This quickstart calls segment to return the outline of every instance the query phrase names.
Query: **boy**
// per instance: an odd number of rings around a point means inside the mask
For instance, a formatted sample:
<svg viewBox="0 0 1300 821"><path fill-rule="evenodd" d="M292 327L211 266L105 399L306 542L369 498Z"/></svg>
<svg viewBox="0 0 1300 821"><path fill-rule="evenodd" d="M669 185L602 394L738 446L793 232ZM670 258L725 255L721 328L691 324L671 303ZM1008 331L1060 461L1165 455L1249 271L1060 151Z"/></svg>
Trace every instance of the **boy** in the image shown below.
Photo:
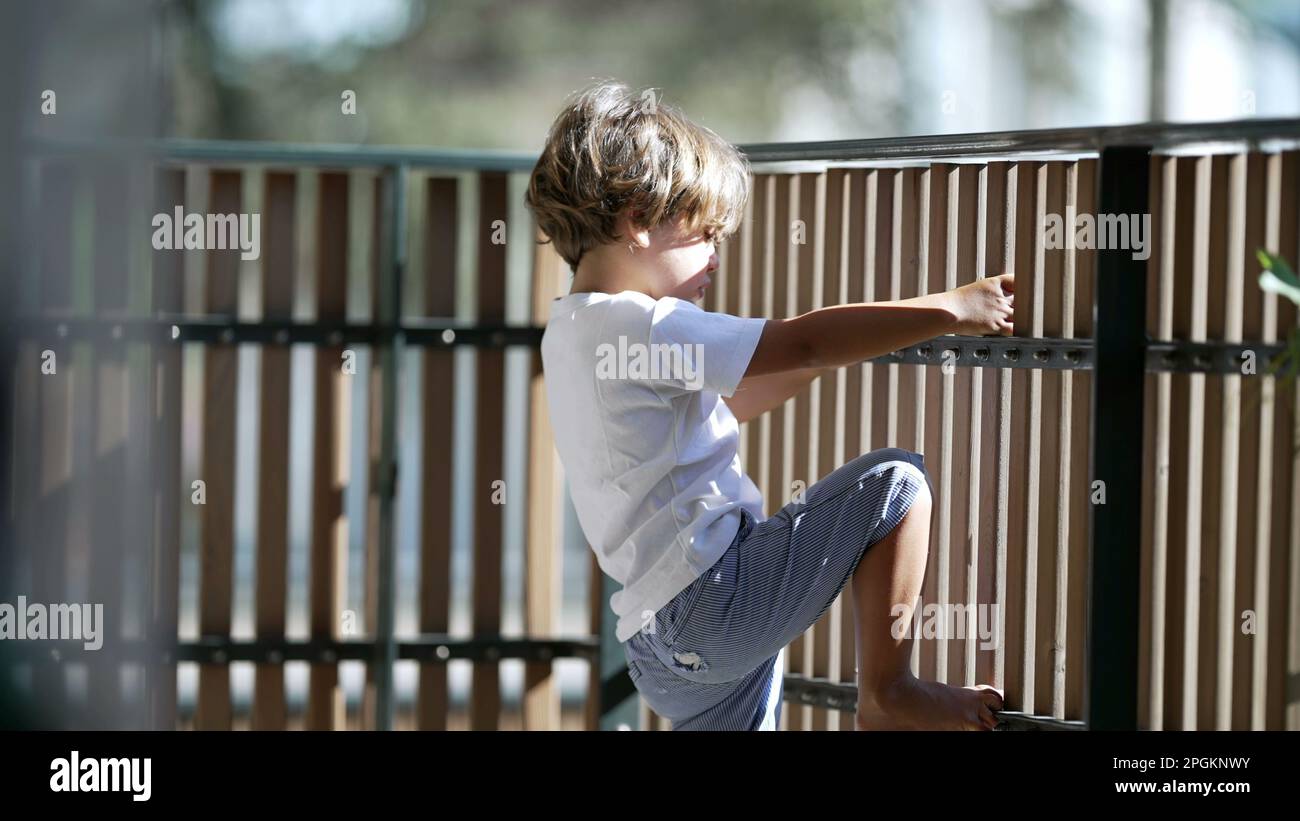
<svg viewBox="0 0 1300 821"><path fill-rule="evenodd" d="M749 189L749 163L731 145L671 107L636 94L620 83L602 82L577 95L556 119L531 179L526 199L545 235L574 272L571 293L554 301L542 348L551 421L579 520L604 572L624 585L610 600L634 684L653 710L672 721L673 729L775 729L780 718L784 647L819 619L851 577L858 666L857 729L992 729L1003 698L991 687L964 688L917 680L910 672L911 636L895 638L891 626L908 623L926 571L931 503L929 483L921 455L891 447L853 458L807 490L805 497L764 519L760 494L741 468L737 452L738 424L779 406L828 369L857 363L944 334L1011 333L1012 276L987 278L945 293L892 302L825 307L791 319L739 318L697 307L718 264L714 245L739 227Z"/></svg>

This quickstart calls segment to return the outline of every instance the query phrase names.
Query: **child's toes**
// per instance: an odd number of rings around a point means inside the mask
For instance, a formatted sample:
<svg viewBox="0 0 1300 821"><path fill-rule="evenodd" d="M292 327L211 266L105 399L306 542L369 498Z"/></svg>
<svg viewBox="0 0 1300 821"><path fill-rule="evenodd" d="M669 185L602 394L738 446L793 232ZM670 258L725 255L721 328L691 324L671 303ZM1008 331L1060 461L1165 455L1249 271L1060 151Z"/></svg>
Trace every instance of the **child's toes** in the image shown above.
<svg viewBox="0 0 1300 821"><path fill-rule="evenodd" d="M983 703L987 705L990 710L997 711L1003 709L1004 703L1004 696L1002 691L989 685L976 685L974 689L980 692Z"/></svg>

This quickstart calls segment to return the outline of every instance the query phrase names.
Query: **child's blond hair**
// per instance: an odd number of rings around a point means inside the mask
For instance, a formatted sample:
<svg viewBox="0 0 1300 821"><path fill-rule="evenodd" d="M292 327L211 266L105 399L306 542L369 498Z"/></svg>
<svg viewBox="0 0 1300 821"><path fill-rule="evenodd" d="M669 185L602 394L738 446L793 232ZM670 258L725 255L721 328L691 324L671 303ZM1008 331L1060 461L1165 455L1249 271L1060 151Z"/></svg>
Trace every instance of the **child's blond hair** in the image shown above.
<svg viewBox="0 0 1300 821"><path fill-rule="evenodd" d="M686 231L699 231L720 240L739 228L750 186L749 163L736 148L709 129L692 122L678 109L657 100L652 88L637 95L626 84L604 80L574 95L553 123L543 151L531 175L526 200L541 229L563 259L575 270L583 254L592 248L617 241L617 219L626 211L641 228L654 229L666 220L682 217Z"/></svg>

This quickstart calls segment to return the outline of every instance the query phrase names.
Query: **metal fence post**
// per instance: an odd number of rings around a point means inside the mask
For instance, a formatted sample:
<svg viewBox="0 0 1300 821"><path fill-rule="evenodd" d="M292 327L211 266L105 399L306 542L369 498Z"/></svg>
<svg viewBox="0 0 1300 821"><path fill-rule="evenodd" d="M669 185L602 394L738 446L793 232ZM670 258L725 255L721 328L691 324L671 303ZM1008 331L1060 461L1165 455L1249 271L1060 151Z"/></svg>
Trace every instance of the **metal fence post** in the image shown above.
<svg viewBox="0 0 1300 821"><path fill-rule="evenodd" d="M1091 470L1092 481L1104 483L1104 502L1091 504L1089 595L1087 639L1089 662L1084 712L1089 729L1137 729L1139 620L1140 615L1141 483L1145 480L1140 467L1143 439L1147 274L1146 260L1137 260L1129 248L1098 247L1094 311L1095 345ZM1150 146L1104 148L1099 162L1099 214L1118 215L1143 214L1149 211Z"/></svg>
<svg viewBox="0 0 1300 821"><path fill-rule="evenodd" d="M401 289L406 259L406 192L409 166L400 164L391 167L386 175L387 185L383 216L385 252L380 270L379 304L375 306L378 322L382 329L377 342L382 383L380 449L376 491L379 495L377 610L376 641L374 655L376 691L376 729L391 730L393 718L393 667L397 657L395 633L395 578L394 507L398 471L396 445L398 367L403 338L399 321L401 314Z"/></svg>

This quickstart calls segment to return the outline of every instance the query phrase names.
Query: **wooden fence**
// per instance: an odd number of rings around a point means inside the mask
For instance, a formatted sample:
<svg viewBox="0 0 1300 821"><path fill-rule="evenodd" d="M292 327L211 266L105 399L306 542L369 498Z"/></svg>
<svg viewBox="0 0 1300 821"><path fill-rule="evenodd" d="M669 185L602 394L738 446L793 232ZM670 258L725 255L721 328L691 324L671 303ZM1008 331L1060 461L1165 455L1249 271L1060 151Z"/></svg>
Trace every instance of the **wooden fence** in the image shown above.
<svg viewBox="0 0 1300 821"><path fill-rule="evenodd" d="M62 155L34 161L15 376L14 530L21 548L9 588L33 600L105 602L106 640L99 653L26 645L5 672L30 693L42 727L597 729L635 692L610 656L607 592L564 497L563 472L551 443L536 345L550 299L567 291L567 269L537 235L522 202L529 157L307 152L232 145L180 150L128 172ZM1281 147L1216 154L1160 150L1150 158L1148 335L1144 451L1124 454L1133 472L1121 482L1093 483L1094 308L1098 251L1047 247L1046 215L1095 214L1100 205L1098 154L986 158L995 142L965 152L917 143L827 144L818 165L780 165L784 152L756 146L754 189L743 230L726 243L707 308L777 318L840 302L908 298L1010 270L1018 275L1014 340L942 339L839 372L742 430L742 458L771 511L844 461L865 450L894 445L924 453L937 495L923 604L970 606L962 638L919 637L912 664L917 675L955 683L991 682L1006 689L1009 710L1056 728L1080 727L1087 718L1090 518L1109 493L1141 493L1138 723L1146 728L1300 728L1300 618L1300 494L1294 388L1280 393L1266 363L1297 320L1294 306L1258 289L1257 246L1300 260L1299 152ZM850 603L843 597L788 650L785 728L848 729L855 667ZM141 251L153 214L261 214L261 256L242 260L239 250ZM1259 353L1256 374L1238 369L1242 347ZM640 727L667 727L641 704ZM1283 122L1273 136L1296 137L1300 123Z"/></svg>

